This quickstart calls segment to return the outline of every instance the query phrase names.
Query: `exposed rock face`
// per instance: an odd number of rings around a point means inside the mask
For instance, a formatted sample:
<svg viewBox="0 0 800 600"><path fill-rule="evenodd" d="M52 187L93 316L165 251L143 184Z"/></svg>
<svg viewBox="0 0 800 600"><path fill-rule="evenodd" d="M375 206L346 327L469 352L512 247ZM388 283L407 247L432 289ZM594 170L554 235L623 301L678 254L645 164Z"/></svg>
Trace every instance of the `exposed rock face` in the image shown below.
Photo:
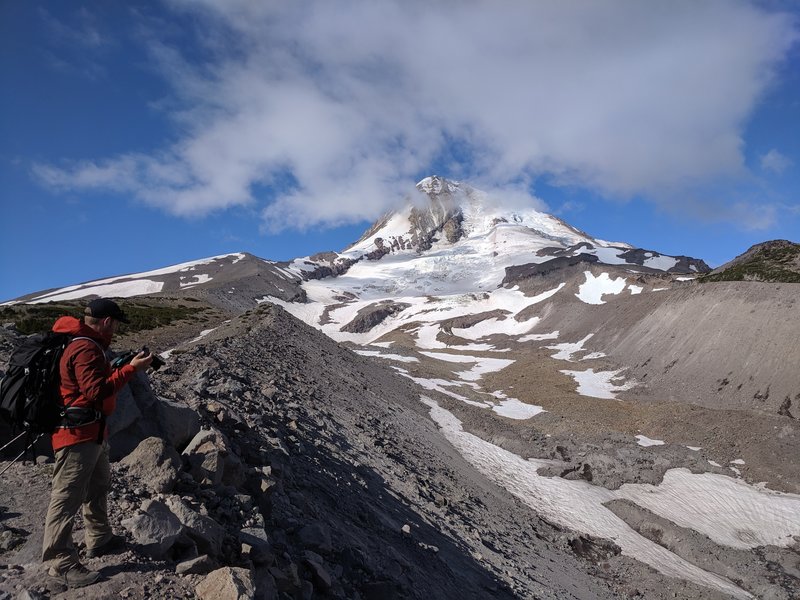
<svg viewBox="0 0 800 600"><path fill-rule="evenodd" d="M670 267L666 272L675 273L707 273L711 271L710 267L702 260L684 256L673 256L677 261L674 266ZM619 257L633 264L646 266L647 261L663 256L656 252L637 248L629 250L619 255Z"/></svg>
<svg viewBox="0 0 800 600"><path fill-rule="evenodd" d="M575 256L562 256L555 258L543 263L537 263L508 267L506 269L506 275L502 282L502 285L511 285L525 279L541 276L557 272L560 276L565 277L576 271L575 267L579 266L583 268L588 265L594 264L599 261L598 257L594 255L581 253Z"/></svg>
<svg viewBox="0 0 800 600"><path fill-rule="evenodd" d="M363 333L369 331L382 322L388 317L400 312L411 305L404 303L390 303L384 302L368 306L358 312L355 318L342 329L342 331L354 333Z"/></svg>

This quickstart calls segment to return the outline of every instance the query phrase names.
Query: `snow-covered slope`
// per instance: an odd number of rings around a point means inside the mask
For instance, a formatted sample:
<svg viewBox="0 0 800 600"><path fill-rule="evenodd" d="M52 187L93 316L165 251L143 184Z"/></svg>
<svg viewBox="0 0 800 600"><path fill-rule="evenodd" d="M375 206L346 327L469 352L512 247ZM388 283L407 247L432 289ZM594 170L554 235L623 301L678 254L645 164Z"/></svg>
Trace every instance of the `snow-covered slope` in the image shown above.
<svg viewBox="0 0 800 600"><path fill-rule="evenodd" d="M689 274L707 271L708 267L701 261L635 249L626 243L612 243L594 238L557 218L530 208L524 209L507 207L503 202L469 186L430 176L417 185L418 194L410 198L404 208L381 219L357 242L342 252L298 259L290 264L297 274L306 278L320 278L339 275L330 287L355 294L363 299L402 295L471 293L495 289L503 280L509 267L533 264L544 264L558 258L583 256L595 262L626 266L632 271Z"/></svg>
<svg viewBox="0 0 800 600"><path fill-rule="evenodd" d="M602 304L604 295L648 291L659 288L640 284L647 275L676 276L708 271L703 261L637 249L627 244L601 241L550 215L531 208L510 207L503 202L465 184L430 176L417 184L417 193L409 198L404 208L380 218L357 242L342 252L295 259L287 268L306 281L302 284L308 303L288 303L267 296L263 299L282 303L290 312L338 340L367 343L408 322L427 322L501 309L509 318L540 301L539 293L550 297L572 280L576 283L563 293L592 304ZM550 277L551 284L533 294L524 294L515 284L515 280L556 270L564 275ZM374 325L368 330L353 320L378 309L384 316L367 319ZM567 268L582 265L578 272Z"/></svg>

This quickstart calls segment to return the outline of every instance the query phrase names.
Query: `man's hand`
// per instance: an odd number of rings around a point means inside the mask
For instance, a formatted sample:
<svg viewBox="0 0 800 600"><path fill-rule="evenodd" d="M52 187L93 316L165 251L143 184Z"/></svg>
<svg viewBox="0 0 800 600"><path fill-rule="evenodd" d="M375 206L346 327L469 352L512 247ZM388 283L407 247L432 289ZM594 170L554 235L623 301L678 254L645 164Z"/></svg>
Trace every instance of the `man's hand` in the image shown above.
<svg viewBox="0 0 800 600"><path fill-rule="evenodd" d="M148 352L140 351L132 360L131 358L130 364L138 371L143 370L150 366L153 360L154 356L152 352Z"/></svg>

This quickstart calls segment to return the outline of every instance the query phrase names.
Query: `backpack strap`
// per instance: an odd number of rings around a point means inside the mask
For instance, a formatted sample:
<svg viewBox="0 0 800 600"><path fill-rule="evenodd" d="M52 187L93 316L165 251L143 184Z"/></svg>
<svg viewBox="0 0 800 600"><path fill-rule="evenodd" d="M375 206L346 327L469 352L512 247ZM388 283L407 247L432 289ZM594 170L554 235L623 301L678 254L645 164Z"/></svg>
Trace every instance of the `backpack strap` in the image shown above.
<svg viewBox="0 0 800 600"><path fill-rule="evenodd" d="M101 352L104 358L106 357L105 350L97 341L90 337L84 336L77 336L70 339L67 345L68 345L75 341L80 340L86 340L90 341L96 345ZM62 418L64 418L66 411L74 402L78 400L78 396L71 401L63 405Z"/></svg>
<svg viewBox="0 0 800 600"><path fill-rule="evenodd" d="M90 337L84 336L79 336L71 338L69 343L71 343L78 340L88 340L94 343L101 351L101 352L105 358L105 349L94 339Z"/></svg>

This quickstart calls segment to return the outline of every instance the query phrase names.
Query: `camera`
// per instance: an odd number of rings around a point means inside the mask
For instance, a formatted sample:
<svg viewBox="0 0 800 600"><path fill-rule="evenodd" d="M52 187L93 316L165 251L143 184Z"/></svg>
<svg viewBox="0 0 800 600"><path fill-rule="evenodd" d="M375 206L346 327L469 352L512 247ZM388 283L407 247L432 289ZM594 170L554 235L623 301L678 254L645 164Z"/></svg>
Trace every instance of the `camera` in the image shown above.
<svg viewBox="0 0 800 600"><path fill-rule="evenodd" d="M150 366L154 370L158 370L165 365L165 361L157 354L153 354L153 358ZM151 352L147 346L143 346L140 352L145 352L143 353L148 354Z"/></svg>
<svg viewBox="0 0 800 600"><path fill-rule="evenodd" d="M147 346L143 346L140 351L128 351L114 358L111 363L112 369L117 369L129 363L136 356L141 352L148 354L151 352ZM153 353L153 359L150 366L154 371L158 370L167 363L159 356Z"/></svg>

